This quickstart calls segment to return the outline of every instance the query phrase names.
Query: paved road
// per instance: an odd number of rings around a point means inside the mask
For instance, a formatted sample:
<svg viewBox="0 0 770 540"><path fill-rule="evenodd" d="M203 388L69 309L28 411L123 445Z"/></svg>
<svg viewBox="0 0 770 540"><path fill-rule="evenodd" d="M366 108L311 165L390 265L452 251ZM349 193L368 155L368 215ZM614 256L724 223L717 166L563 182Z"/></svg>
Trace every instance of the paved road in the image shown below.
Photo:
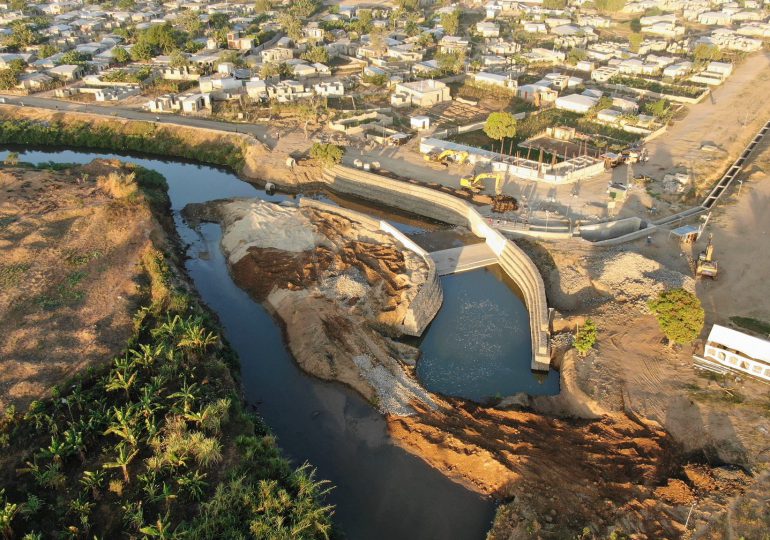
<svg viewBox="0 0 770 540"><path fill-rule="evenodd" d="M156 115L149 112L113 106L104 106L92 104L85 104L69 102L55 99L27 96L12 96L0 94L6 104L21 106L21 105L54 110L87 113L103 115L132 120L155 121L163 123L241 133L249 133L264 141L268 133L268 127L264 125L232 123L204 118L165 114Z"/></svg>

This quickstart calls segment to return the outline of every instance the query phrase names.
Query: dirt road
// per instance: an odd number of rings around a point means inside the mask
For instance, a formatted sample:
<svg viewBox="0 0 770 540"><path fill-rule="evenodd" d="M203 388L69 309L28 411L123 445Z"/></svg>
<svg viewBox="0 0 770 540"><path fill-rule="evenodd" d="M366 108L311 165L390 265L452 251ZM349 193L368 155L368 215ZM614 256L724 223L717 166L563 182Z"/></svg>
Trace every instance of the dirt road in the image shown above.
<svg viewBox="0 0 770 540"><path fill-rule="evenodd" d="M766 99L770 84L770 52L759 52L747 58L721 86L713 90L712 94L700 103L690 107L686 117L673 123L665 134L647 144L650 155L649 162L635 167L638 172L659 179L667 172L678 167L694 169L696 183L700 186L708 185L723 173L726 165L736 157L763 123L770 119L770 100ZM712 152L701 150L702 145L713 145L719 149Z"/></svg>

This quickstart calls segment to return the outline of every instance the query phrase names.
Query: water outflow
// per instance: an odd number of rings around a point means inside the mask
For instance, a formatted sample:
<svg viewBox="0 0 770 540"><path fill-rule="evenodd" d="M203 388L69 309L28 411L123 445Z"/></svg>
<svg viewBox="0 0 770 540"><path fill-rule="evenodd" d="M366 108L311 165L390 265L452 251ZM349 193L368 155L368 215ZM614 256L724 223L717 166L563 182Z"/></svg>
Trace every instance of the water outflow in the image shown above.
<svg viewBox="0 0 770 540"><path fill-rule="evenodd" d="M516 285L497 265L486 268L442 277L441 281L444 297L442 308L418 342L422 352L416 367L418 378L427 389L441 394L469 399L482 404L522 392L532 395L554 395L559 393L559 372L538 373L531 371L532 350L529 315L524 302L516 292Z"/></svg>
<svg viewBox="0 0 770 540"><path fill-rule="evenodd" d="M317 468L317 477L329 480L336 486L329 499L336 507L335 523L350 540L483 539L493 516L493 503L451 481L416 457L395 446L388 435L382 416L357 394L339 384L327 383L306 375L300 370L286 349L280 328L262 306L252 301L231 279L219 246L221 232L218 225L206 224L195 230L188 228L178 213L186 204L236 196L260 197L265 200L278 201L285 199L284 195L267 195L226 170L174 161L72 151L21 151L21 161L36 163L47 162L87 163L96 158L116 158L154 169L167 177L177 231L188 245L187 269L204 301L219 317L226 337L240 357L242 383L247 400L254 405L278 438L279 444L297 464L307 461ZM8 152L0 152L0 159L4 159Z"/></svg>

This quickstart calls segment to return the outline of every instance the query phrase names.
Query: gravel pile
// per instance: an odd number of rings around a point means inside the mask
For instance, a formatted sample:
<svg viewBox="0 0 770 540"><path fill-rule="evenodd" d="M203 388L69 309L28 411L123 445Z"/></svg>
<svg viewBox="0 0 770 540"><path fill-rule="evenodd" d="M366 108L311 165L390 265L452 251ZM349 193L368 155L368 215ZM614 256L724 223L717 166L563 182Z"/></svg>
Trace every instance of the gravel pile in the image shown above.
<svg viewBox="0 0 770 540"><path fill-rule="evenodd" d="M600 258L591 261L589 271L593 275L599 275L593 280L596 287L609 293L618 301L631 303L643 311L647 311L647 301L665 289L674 288L683 288L691 292L695 292L695 282L693 278L680 272L663 267L657 262L636 253L628 252L609 252Z"/></svg>
<svg viewBox="0 0 770 540"><path fill-rule="evenodd" d="M375 364L369 355L361 355L353 358L354 362L364 377L373 387L377 396L377 407L382 413L400 416L409 416L416 413L410 404L415 401L421 402L435 409L436 405L428 392L412 379L398 366L392 371L382 364Z"/></svg>

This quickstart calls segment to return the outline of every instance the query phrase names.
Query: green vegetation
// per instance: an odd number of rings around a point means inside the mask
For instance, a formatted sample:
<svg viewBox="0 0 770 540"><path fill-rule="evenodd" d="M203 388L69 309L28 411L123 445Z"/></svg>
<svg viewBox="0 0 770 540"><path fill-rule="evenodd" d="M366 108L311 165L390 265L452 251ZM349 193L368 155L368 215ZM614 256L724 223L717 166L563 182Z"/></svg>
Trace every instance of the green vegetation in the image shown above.
<svg viewBox="0 0 770 540"><path fill-rule="evenodd" d="M516 134L516 120L511 113L503 112L492 112L488 117L483 128L485 134L492 139L501 142L501 153L503 143L505 138L513 138Z"/></svg>
<svg viewBox="0 0 770 540"><path fill-rule="evenodd" d="M437 62L439 70L443 75L457 74L463 71L465 64L466 54L461 51L456 51L452 52L440 52L435 55L435 59Z"/></svg>
<svg viewBox="0 0 770 540"><path fill-rule="evenodd" d="M693 57L696 62L703 63L711 61L718 61L722 59L722 53L717 46L704 43L699 43L693 50Z"/></svg>
<svg viewBox="0 0 770 540"><path fill-rule="evenodd" d="M142 306L134 315L133 332L123 353L101 367L91 368L53 390L49 399L33 402L23 415L10 408L0 419L1 470L4 488L0 490L0 531L4 538L288 538L330 538L332 509L321 502L329 487L316 479L307 465L293 469L260 419L244 411L233 372L236 358L217 333L214 319L192 298L162 252L150 248L143 257ZM168 203L164 178L156 173L138 171L120 182L122 191L129 200ZM125 183L134 183L134 189L126 189Z"/></svg>
<svg viewBox="0 0 770 540"><path fill-rule="evenodd" d="M612 84L618 84L637 89L650 91L665 95L696 98L702 94L706 89L704 86L695 85L673 84L667 84L655 81L631 77L627 77L619 75L615 75L608 81Z"/></svg>
<svg viewBox="0 0 770 540"><path fill-rule="evenodd" d="M117 69L101 76L101 80L107 82L136 83L140 83L149 78L152 73L152 68L148 66L143 66L140 68L135 70L125 69Z"/></svg>
<svg viewBox="0 0 770 540"><path fill-rule="evenodd" d="M573 345L580 355L581 356L586 356L595 345L597 338L597 326L590 318L585 321L582 327L579 327L574 339Z"/></svg>
<svg viewBox="0 0 770 540"><path fill-rule="evenodd" d="M738 316L731 316L730 321L735 325L752 332L766 336L770 335L770 323L755 318Z"/></svg>
<svg viewBox="0 0 770 540"><path fill-rule="evenodd" d="M313 159L317 160L325 167L330 167L340 163L344 154L344 148L330 143L314 143L310 150L310 155Z"/></svg>
<svg viewBox="0 0 770 540"><path fill-rule="evenodd" d="M324 64L329 62L329 56L327 50L322 46L314 46L309 49L301 55L301 58L306 60L310 62L319 63L324 63Z"/></svg>
<svg viewBox="0 0 770 540"><path fill-rule="evenodd" d="M0 143L4 144L65 146L123 151L128 151L193 159L200 162L229 167L239 172L243 165L243 150L234 144L208 142L192 144L152 123L142 122L134 122L129 125L111 126L104 124L97 125L82 121L37 122L18 120L11 121L7 120L0 123Z"/></svg>
<svg viewBox="0 0 770 540"><path fill-rule="evenodd" d="M129 53L125 48L121 47L115 47L113 54L114 61L120 64L124 64L130 61L131 57Z"/></svg>
<svg viewBox="0 0 770 540"><path fill-rule="evenodd" d="M680 288L662 291L657 298L649 301L648 306L655 316L661 329L670 343L683 344L690 343L696 339L703 328L705 315L700 301L696 295Z"/></svg>
<svg viewBox="0 0 770 540"><path fill-rule="evenodd" d="M13 60L8 64L8 68L0 70L0 90L7 90L16 87L19 83L19 78L24 69L24 62L20 60Z"/></svg>
<svg viewBox="0 0 770 540"><path fill-rule="evenodd" d="M454 36L458 34L460 26L461 10L456 9L451 12L442 14L439 21L445 32L448 35Z"/></svg>
<svg viewBox="0 0 770 540"><path fill-rule="evenodd" d="M184 46L188 38L187 34L181 31L174 29L169 23L161 25L154 25L150 27L138 34L135 45L131 50L131 56L134 61L146 61L159 54L170 54L171 52Z"/></svg>
<svg viewBox="0 0 770 540"><path fill-rule="evenodd" d="M594 5L599 11L606 12L617 12L622 10L625 5L625 0L594 0Z"/></svg>
<svg viewBox="0 0 770 540"><path fill-rule="evenodd" d="M91 60L91 55L84 53L79 52L75 50L70 50L61 56L58 61L59 64L70 65L84 65L87 61Z"/></svg>
<svg viewBox="0 0 770 540"><path fill-rule="evenodd" d="M585 49L576 48L572 48L567 54L566 59L567 64L571 65L575 65L579 62L588 59L588 55Z"/></svg>
<svg viewBox="0 0 770 540"><path fill-rule="evenodd" d="M567 0L543 0L543 8L548 9L556 10L560 10L565 8L567 4Z"/></svg>

